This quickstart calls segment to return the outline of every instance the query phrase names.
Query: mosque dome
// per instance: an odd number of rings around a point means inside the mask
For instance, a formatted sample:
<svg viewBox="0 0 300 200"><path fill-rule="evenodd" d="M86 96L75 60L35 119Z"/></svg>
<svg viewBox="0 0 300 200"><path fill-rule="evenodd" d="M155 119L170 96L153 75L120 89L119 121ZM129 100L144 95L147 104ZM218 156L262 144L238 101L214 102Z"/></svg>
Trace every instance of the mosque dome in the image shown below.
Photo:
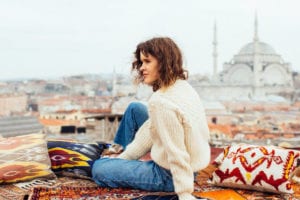
<svg viewBox="0 0 300 200"><path fill-rule="evenodd" d="M277 54L273 48L273 46L272 48L269 44L262 42L258 42L258 52L264 54L272 55ZM242 47L240 51L239 50L239 55L252 54L253 54L254 50L254 42L250 42L252 43L249 43Z"/></svg>

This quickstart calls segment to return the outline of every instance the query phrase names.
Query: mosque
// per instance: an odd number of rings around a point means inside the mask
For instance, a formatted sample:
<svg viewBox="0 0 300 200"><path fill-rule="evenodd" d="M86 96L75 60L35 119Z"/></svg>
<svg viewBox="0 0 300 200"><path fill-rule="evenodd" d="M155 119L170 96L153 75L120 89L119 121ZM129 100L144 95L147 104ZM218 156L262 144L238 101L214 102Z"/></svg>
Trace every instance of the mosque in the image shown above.
<svg viewBox="0 0 300 200"><path fill-rule="evenodd" d="M257 17L255 16L253 41L243 46L238 53L239 54L234 55L230 62L224 63L222 71L218 73L217 64L217 29L215 24L214 28L213 51L213 76L209 82L202 82L192 84L202 98L210 100L212 99L217 100L268 100L269 98L282 99L279 94L286 93L293 93L294 91L292 72L290 65L282 59L281 55L276 52L272 46L259 40L258 33L258 26Z"/></svg>

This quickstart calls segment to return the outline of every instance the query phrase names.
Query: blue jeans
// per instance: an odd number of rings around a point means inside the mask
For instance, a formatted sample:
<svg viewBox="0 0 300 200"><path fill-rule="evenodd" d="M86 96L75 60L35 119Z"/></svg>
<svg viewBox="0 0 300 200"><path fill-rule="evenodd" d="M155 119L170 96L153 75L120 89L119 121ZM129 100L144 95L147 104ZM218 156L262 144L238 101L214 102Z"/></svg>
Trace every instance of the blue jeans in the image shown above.
<svg viewBox="0 0 300 200"><path fill-rule="evenodd" d="M114 141L116 144L120 144L125 149L128 144L132 142L134 138L137 131L148 118L148 112L147 108L144 104L136 102L134 102L129 104L129 105L125 111L115 136Z"/></svg>
<svg viewBox="0 0 300 200"><path fill-rule="evenodd" d="M156 191L173 192L174 188L171 174L169 170L164 169L156 164L154 161L124 160L126 159L112 158L101 158L94 163L92 170L93 179L99 186L106 187L117 188L119 187L137 189L151 191Z"/></svg>
<svg viewBox="0 0 300 200"><path fill-rule="evenodd" d="M93 180L99 185L103 187L107 187L116 188L120 187L153 191L174 192L174 187L172 177L170 171L159 166L153 161L126 160L117 158L100 158L93 164L92 171ZM148 118L148 113L147 108L144 104L138 103L131 103L126 110L120 123L119 129L116 134L114 142L121 145L125 148L134 138L137 131Z"/></svg>

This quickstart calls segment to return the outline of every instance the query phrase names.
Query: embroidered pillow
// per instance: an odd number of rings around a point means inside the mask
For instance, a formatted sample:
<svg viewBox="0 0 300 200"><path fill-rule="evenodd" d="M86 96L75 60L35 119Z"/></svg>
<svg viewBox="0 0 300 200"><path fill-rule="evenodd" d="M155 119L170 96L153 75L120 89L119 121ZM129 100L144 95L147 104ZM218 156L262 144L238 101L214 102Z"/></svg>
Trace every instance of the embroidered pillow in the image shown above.
<svg viewBox="0 0 300 200"><path fill-rule="evenodd" d="M0 138L0 183L11 183L24 181L28 181L34 179L43 177L49 179L57 178L51 169L51 164L48 153L47 144L44 134L38 133L36 134L31 134L13 137L5 138Z"/></svg>
<svg viewBox="0 0 300 200"><path fill-rule="evenodd" d="M239 144L226 147L223 152L218 156L214 162L220 166L213 172L211 182L219 186L247 189L280 193L293 193L291 182L289 180L291 174L297 165L297 160L300 159L300 151L299 151L272 146L259 146L244 144Z"/></svg>
<svg viewBox="0 0 300 200"><path fill-rule="evenodd" d="M100 145L76 142L60 141L48 141L48 152L51 160L52 166L52 170L58 175L66 176L70 176L82 178L91 178L91 169L94 162L96 160L100 157L102 150Z"/></svg>

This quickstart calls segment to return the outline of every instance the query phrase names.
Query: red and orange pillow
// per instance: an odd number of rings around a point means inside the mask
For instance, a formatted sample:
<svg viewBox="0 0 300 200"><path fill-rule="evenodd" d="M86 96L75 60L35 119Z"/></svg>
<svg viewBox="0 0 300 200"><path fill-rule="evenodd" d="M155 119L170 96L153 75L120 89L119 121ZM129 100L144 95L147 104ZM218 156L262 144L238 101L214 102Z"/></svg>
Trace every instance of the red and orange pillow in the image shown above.
<svg viewBox="0 0 300 200"><path fill-rule="evenodd" d="M76 141L46 140L46 134L36 133L38 134L31 134L6 138L0 138L0 184L28 181L39 178L54 179L57 175L78 177L81 178L91 178L91 168L93 164L100 156L104 148L106 148L105 143L97 144L81 143Z"/></svg>
<svg viewBox="0 0 300 200"><path fill-rule="evenodd" d="M226 147L223 152L214 161L218 166L212 175L211 182L216 185L221 186L262 191L281 193L293 193L292 184L290 181L290 176L297 166L297 162L300 158L300 151L282 148L274 146L260 146L245 144L239 144Z"/></svg>
<svg viewBox="0 0 300 200"><path fill-rule="evenodd" d="M25 135L6 138L0 138L0 184L7 183L12 183L16 182L27 181L38 178L43 178L52 179L56 177L51 168L51 163L49 158L47 146L47 142L44 134L39 133L35 134L31 134Z"/></svg>

